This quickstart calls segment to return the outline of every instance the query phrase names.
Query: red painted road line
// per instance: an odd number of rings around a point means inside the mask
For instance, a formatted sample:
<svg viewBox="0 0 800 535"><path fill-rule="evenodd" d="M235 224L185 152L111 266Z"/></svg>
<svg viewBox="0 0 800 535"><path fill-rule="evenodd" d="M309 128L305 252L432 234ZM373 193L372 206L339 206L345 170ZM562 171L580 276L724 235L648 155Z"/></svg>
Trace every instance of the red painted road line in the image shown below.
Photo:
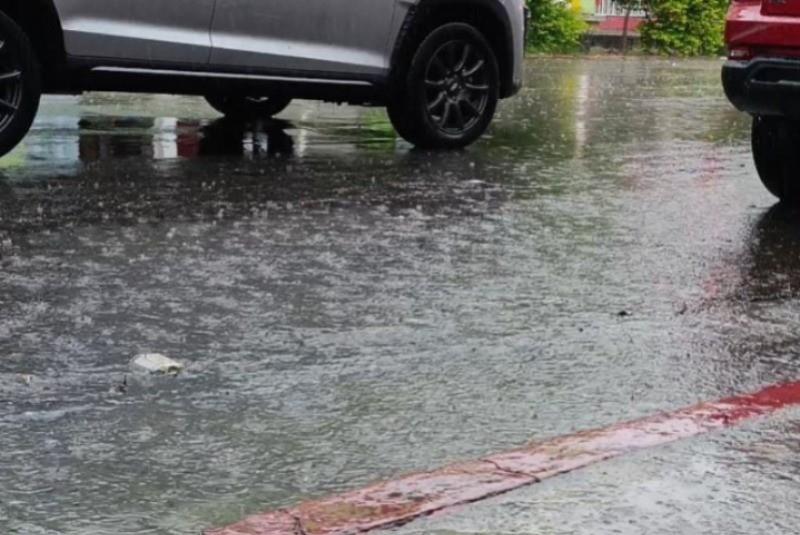
<svg viewBox="0 0 800 535"><path fill-rule="evenodd" d="M303 503L295 507L252 516L228 527L207 531L205 535L348 535L401 525L421 517L505 493L601 461L643 449L657 446L731 426L794 405L800 405L800 382L768 387L754 394L733 397L598 430L588 431L536 443L511 451L489 456L476 461L452 465L435 471L410 475L363 489L321 500Z"/></svg>

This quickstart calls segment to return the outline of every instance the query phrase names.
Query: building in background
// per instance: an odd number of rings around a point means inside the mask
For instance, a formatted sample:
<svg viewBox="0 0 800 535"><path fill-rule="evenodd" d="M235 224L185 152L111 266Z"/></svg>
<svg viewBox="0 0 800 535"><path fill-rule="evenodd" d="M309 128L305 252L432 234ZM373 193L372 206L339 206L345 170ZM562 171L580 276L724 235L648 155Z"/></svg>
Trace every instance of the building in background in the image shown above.
<svg viewBox="0 0 800 535"><path fill-rule="evenodd" d="M625 17L625 11L615 0L580 0L582 11L590 25L590 29L588 33L588 46L601 46L607 48L619 48L624 31ZM628 35L629 35L629 45L636 45L639 41L639 30L645 19L645 12L640 9L634 9L630 15Z"/></svg>

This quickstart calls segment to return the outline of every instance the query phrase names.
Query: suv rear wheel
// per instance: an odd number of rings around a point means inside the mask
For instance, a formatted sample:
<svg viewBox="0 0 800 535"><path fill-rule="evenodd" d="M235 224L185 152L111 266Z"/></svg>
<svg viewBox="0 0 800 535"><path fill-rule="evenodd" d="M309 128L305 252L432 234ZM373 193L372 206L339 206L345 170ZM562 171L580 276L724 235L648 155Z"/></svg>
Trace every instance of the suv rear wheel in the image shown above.
<svg viewBox="0 0 800 535"><path fill-rule="evenodd" d="M497 59L492 48L483 35L473 26L463 23L450 23L437 28L425 38L414 55L408 70L406 85L389 99L388 114L397 132L410 143L422 148L447 149L461 148L473 142L485 132L492 120L498 103L500 81Z"/></svg>
<svg viewBox="0 0 800 535"><path fill-rule="evenodd" d="M234 119L257 118L270 118L285 110L291 104L291 98L274 96L258 97L213 95L208 95L206 98L207 102L215 109L226 116Z"/></svg>
<svg viewBox="0 0 800 535"><path fill-rule="evenodd" d="M760 178L767 190L782 201L796 204L800 203L800 157L797 152L800 148L800 123L780 117L755 116L753 120L752 129L752 149L755 165Z"/></svg>
<svg viewBox="0 0 800 535"><path fill-rule="evenodd" d="M0 156L7 154L19 143L28 132L38 111L41 95L41 76L40 67L29 39L18 25L4 13L0 12Z"/></svg>

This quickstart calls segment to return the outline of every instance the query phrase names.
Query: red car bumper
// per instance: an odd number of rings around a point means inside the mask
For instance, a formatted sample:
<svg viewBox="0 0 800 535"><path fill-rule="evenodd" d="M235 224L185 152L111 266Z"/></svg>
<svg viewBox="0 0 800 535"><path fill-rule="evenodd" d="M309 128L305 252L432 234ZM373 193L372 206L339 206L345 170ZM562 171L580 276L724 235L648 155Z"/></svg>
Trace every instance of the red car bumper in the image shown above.
<svg viewBox="0 0 800 535"><path fill-rule="evenodd" d="M751 48L754 53L773 54L791 54L800 58L800 16L780 16L764 14L761 0L741 1L733 2L729 11L726 25L725 38L729 48L746 47Z"/></svg>
<svg viewBox="0 0 800 535"><path fill-rule="evenodd" d="M779 115L800 118L800 16L765 14L760 0L735 1L729 11L726 29L726 41L732 57L723 68L722 79L727 96L736 107L749 113L761 115Z"/></svg>

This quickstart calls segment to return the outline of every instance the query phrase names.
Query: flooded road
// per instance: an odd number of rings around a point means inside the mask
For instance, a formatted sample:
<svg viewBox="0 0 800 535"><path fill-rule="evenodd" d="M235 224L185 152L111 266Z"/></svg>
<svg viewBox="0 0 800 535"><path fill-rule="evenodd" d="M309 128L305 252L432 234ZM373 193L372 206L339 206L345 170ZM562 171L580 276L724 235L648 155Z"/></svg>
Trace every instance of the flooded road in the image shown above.
<svg viewBox="0 0 800 535"><path fill-rule="evenodd" d="M49 98L27 142L0 165L0 532L29 534L188 534L237 520L246 514L513 447L531 440L605 425L800 377L796 331L800 285L800 217L780 211L756 178L749 152L749 121L728 105L721 93L718 61L530 59L526 87L520 97L504 103L488 138L462 153L417 152L395 137L383 112L298 102L277 121L244 126L220 120L200 99L94 95ZM603 464L459 512L403 527L400 533L475 534L520 533L795 533L800 516L795 494L800 477L800 415L791 412L765 422ZM184 363L187 370L175 379L131 376L129 361L141 352L161 352Z"/></svg>

